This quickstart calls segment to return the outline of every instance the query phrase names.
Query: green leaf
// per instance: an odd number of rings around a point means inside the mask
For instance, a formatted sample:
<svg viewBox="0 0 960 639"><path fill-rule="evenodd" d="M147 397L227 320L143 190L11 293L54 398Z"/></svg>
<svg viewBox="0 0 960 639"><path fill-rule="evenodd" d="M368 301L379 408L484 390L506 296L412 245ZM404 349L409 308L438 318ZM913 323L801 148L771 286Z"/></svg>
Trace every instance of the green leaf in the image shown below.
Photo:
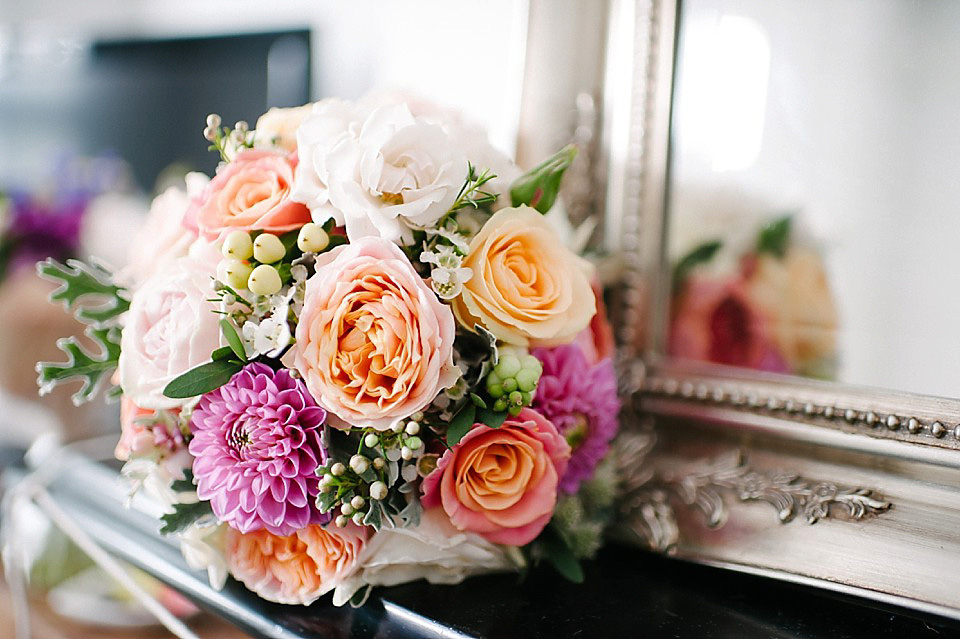
<svg viewBox="0 0 960 639"><path fill-rule="evenodd" d="M85 324L100 326L113 319L128 310L130 304L126 297L127 293L125 289L112 283L110 273L98 265L91 265L75 259L68 260L63 264L51 258L37 263L37 272L40 277L60 285L50 294L50 300L62 302L65 310L73 310L76 318Z"/></svg>
<svg viewBox="0 0 960 639"><path fill-rule="evenodd" d="M487 403L480 396L475 393L470 393L470 399L474 405L475 405L479 408L488 408Z"/></svg>
<svg viewBox="0 0 960 639"><path fill-rule="evenodd" d="M93 399L102 384L108 380L116 368L120 352L120 329L116 327L88 327L84 333L94 342L101 352L94 354L88 352L78 341L76 337L63 338L57 341L57 346L68 357L66 362L42 362L37 365L39 390L41 395L46 395L59 383L77 380L82 382L81 388L72 395L73 404L78 405Z"/></svg>
<svg viewBox="0 0 960 639"><path fill-rule="evenodd" d="M674 269L672 280L673 291L678 290L693 269L702 264L710 262L722 246L722 242L718 240L714 240L699 245L682 258L677 264Z"/></svg>
<svg viewBox="0 0 960 639"><path fill-rule="evenodd" d="M398 515L404 527L415 527L420 525L421 517L423 509L419 499L416 494L413 494L410 500Z"/></svg>
<svg viewBox="0 0 960 639"><path fill-rule="evenodd" d="M176 480L171 483L171 487L174 491L183 492L192 491L196 489L196 485L192 482L194 478L192 469L188 468L183 470L184 478L182 479Z"/></svg>
<svg viewBox="0 0 960 639"><path fill-rule="evenodd" d="M469 432L476 422L477 407L473 403L469 402L453 417L448 426L446 436L446 443L451 448L460 442L461 439Z"/></svg>
<svg viewBox="0 0 960 639"><path fill-rule="evenodd" d="M495 429L500 428L507 418L509 414L507 411L496 411L489 409L482 408L477 410L476 421L484 424L491 428Z"/></svg>
<svg viewBox="0 0 960 639"><path fill-rule="evenodd" d="M175 504L173 507L173 512L164 515L160 518L163 523L159 531L162 534L166 535L183 531L191 525L204 517L214 515L209 501L200 501L192 504Z"/></svg>
<svg viewBox="0 0 960 639"><path fill-rule="evenodd" d="M778 258L783 258L787 250L789 243L792 224L792 216L788 215L767 224L760 232L757 241L757 254L769 253Z"/></svg>
<svg viewBox="0 0 960 639"><path fill-rule="evenodd" d="M222 360L230 358L234 353L234 352L230 346L224 346L213 351L211 357L214 361L218 360Z"/></svg>
<svg viewBox="0 0 960 639"><path fill-rule="evenodd" d="M557 198L564 173L574 160L577 154L577 148L572 145L568 145L543 162L520 177L511 185L510 192L512 206L528 205L543 213L548 212Z"/></svg>
<svg viewBox="0 0 960 639"><path fill-rule="evenodd" d="M230 321L226 319L221 319L219 324L222 334L230 349L240 360L245 362L247 359L243 342L236 330ZM215 362L217 357L213 357Z"/></svg>
<svg viewBox="0 0 960 639"><path fill-rule="evenodd" d="M538 540L546 558L557 571L561 575L572 583L579 584L584 581L584 574L581 566L561 534L552 526L548 526Z"/></svg>
<svg viewBox="0 0 960 639"><path fill-rule="evenodd" d="M227 383L234 375L242 369L242 363L227 360L215 360L199 366L186 372L168 383L163 392L166 397L178 399L185 399L201 395L216 389Z"/></svg>

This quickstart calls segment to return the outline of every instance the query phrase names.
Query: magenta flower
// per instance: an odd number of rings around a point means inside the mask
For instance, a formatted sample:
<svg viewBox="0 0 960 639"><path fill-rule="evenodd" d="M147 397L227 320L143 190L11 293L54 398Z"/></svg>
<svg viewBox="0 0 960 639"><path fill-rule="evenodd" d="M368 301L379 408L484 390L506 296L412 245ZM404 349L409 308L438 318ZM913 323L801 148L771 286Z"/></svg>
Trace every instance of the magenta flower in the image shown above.
<svg viewBox="0 0 960 639"><path fill-rule="evenodd" d="M308 393L302 381L293 378L287 370L274 371L264 364L252 363L246 366L225 385L203 396L192 414L191 425L194 436L189 445L189 452L194 456L193 471L200 498L211 502L213 512L221 520L243 533L263 529L280 536L287 536L312 524L327 523L330 517L319 512L314 503L319 487L316 469L327 460L327 452L321 444L322 425L327 415Z"/></svg>
<svg viewBox="0 0 960 639"><path fill-rule="evenodd" d="M618 415L620 406L612 361L608 358L592 366L578 346L572 344L553 348L534 349L533 354L543 363L543 372L531 406L552 422L567 440L573 451L568 467L560 482L560 489L567 494L574 494L582 481L591 477L597 465L609 450L609 443L618 431Z"/></svg>

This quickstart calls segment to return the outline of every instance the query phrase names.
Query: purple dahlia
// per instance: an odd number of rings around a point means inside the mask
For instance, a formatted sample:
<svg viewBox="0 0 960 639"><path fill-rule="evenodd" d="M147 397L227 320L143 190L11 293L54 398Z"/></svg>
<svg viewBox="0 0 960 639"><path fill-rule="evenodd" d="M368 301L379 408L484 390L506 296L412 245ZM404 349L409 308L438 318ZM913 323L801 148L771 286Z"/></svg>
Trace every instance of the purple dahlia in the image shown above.
<svg viewBox="0 0 960 639"><path fill-rule="evenodd" d="M571 445L572 454L568 467L560 482L560 489L567 494L574 494L582 481L591 477L597 465L609 450L609 443L618 431L618 415L620 407L614 370L609 358L592 365L578 346L573 344L552 348L534 349L533 354L543 363L543 371L531 406L552 422Z"/></svg>
<svg viewBox="0 0 960 639"><path fill-rule="evenodd" d="M322 425L327 415L309 394L303 382L292 377L287 370L275 371L264 364L252 363L247 365L225 385L202 396L191 417L193 437L189 444L189 452L194 456L193 471L200 498L211 502L213 512L221 520L243 533L263 529L280 536L287 536L311 524L328 523L329 515L320 514L314 503L320 485L315 470L327 460L327 452L321 444Z"/></svg>

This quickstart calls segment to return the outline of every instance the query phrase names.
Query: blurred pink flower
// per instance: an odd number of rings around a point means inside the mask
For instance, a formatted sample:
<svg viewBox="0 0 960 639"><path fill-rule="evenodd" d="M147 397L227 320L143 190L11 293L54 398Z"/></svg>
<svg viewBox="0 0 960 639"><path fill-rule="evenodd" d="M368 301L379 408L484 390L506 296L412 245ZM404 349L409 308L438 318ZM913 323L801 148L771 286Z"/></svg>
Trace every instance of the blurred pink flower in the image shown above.
<svg viewBox="0 0 960 639"><path fill-rule="evenodd" d="M767 325L752 303L742 280L738 277L714 278L692 274L686 281L674 302L668 349L671 356L780 373L789 372L789 366L776 349Z"/></svg>

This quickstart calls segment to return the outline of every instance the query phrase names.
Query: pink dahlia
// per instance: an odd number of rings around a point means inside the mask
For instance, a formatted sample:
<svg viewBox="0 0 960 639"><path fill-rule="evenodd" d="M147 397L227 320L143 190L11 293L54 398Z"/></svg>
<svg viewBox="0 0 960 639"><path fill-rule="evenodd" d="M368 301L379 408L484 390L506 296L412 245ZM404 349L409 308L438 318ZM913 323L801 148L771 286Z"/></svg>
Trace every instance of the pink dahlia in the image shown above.
<svg viewBox="0 0 960 639"><path fill-rule="evenodd" d="M567 494L574 494L582 481L591 477L597 464L607 453L611 439L617 434L618 425L619 402L615 375L611 359L607 358L594 365L590 364L582 350L575 343L554 348L534 349L533 354L543 363L543 372L531 406L553 423L570 445L573 452L566 470L560 481L560 489Z"/></svg>
<svg viewBox="0 0 960 639"><path fill-rule="evenodd" d="M252 363L246 366L225 385L203 396L192 414L191 425L194 436L189 445L189 452L194 456L193 471L200 499L210 500L214 515L242 533L264 529L276 535L287 536L310 525L327 523L329 516L320 514L314 503L320 487L316 469L326 461L327 453L321 443L322 426L327 414L309 394L302 381L293 378L287 370L275 371L264 364Z"/></svg>

